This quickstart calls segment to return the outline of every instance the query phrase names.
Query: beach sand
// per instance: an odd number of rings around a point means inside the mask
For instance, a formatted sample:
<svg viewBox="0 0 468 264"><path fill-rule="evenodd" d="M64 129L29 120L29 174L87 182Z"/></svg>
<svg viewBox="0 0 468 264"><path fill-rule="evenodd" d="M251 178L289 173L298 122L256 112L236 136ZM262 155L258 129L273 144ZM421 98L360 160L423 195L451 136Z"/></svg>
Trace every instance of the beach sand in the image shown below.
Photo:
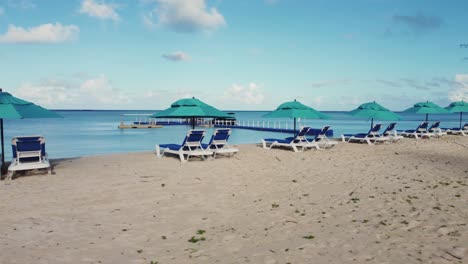
<svg viewBox="0 0 468 264"><path fill-rule="evenodd" d="M446 136L438 139L422 140L406 139L394 144L373 146L342 143L332 149L299 153L280 149L265 150L256 145L239 145L240 152L235 157L203 161L195 159L183 165L175 156L158 158L152 153L132 153L59 160L53 160L54 175L38 174L0 182L0 263L256 263L468 263L468 137Z"/></svg>

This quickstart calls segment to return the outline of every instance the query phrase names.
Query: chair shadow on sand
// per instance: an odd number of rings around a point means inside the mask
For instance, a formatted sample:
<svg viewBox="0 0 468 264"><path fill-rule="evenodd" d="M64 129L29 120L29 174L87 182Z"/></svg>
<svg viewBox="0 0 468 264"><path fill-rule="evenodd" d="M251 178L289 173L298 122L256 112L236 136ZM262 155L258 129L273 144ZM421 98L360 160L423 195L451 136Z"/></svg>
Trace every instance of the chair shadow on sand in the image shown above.
<svg viewBox="0 0 468 264"><path fill-rule="evenodd" d="M51 173L49 174L48 172L49 168L36 169L26 170L16 171L11 179L15 179L19 178L35 176L43 176L47 177L52 175L56 175L55 171L54 170L56 167L69 162L72 162L79 159L79 157L74 157L76 158L64 158L49 160ZM1 176L1 180L3 180L7 178L7 174L2 174ZM12 163L10 162L9 162L4 163L8 166Z"/></svg>

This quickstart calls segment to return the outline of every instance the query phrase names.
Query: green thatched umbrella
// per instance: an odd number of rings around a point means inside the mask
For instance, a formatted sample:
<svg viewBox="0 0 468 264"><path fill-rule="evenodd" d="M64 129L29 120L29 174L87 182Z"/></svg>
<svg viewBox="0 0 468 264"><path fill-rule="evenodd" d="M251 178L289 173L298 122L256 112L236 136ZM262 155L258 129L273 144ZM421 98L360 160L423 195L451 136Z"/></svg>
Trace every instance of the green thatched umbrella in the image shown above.
<svg viewBox="0 0 468 264"><path fill-rule="evenodd" d="M170 108L166 109L151 116L151 117L156 118L190 118L192 127L193 129L195 126L195 118L230 118L231 116L193 97L194 98L181 99L173 103Z"/></svg>
<svg viewBox="0 0 468 264"><path fill-rule="evenodd" d="M453 102L448 106L449 107L444 108L453 113L460 113L460 130L462 127L463 112L468 112L468 103L462 100L463 101Z"/></svg>
<svg viewBox="0 0 468 264"><path fill-rule="evenodd" d="M277 109L269 113L264 115L263 117L268 118L294 118L294 136L296 133L296 118L321 119L329 119L329 116L326 115L295 100L294 101L286 102L277 107Z"/></svg>
<svg viewBox="0 0 468 264"><path fill-rule="evenodd" d="M382 106L374 101L375 102L371 102L365 103L361 105L357 108L351 111L350 112L351 115L355 117L359 117L371 119L371 128L373 127L373 123L374 119L379 120L401 120L400 116L399 116L388 109Z"/></svg>
<svg viewBox="0 0 468 264"><path fill-rule="evenodd" d="M449 113L449 111L431 102L427 101L428 102L421 102L416 104L412 107L409 108L402 112L407 113L425 114L425 121L428 121L428 115L431 114L444 114Z"/></svg>

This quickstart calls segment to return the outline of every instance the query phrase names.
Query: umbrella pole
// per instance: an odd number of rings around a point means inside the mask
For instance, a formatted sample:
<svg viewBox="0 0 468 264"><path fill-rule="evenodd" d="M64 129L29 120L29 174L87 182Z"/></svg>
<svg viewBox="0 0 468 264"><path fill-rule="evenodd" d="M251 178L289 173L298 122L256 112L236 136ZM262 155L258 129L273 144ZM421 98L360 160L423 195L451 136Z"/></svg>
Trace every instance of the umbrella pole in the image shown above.
<svg viewBox="0 0 468 264"><path fill-rule="evenodd" d="M296 135L296 118L294 118L294 131L293 132L295 138Z"/></svg>
<svg viewBox="0 0 468 264"><path fill-rule="evenodd" d="M425 120L427 123L428 119L428 114L426 112L426 120Z"/></svg>
<svg viewBox="0 0 468 264"><path fill-rule="evenodd" d="M195 117L192 117L191 120L192 129L195 129Z"/></svg>
<svg viewBox="0 0 468 264"><path fill-rule="evenodd" d="M3 123L3 119L0 119L1 143L1 163L2 161L1 167L0 176L4 174L5 171L6 173L6 167L4 153L4 138Z"/></svg>
<svg viewBox="0 0 468 264"><path fill-rule="evenodd" d="M460 130L462 127L462 120L463 112L460 112Z"/></svg>
<svg viewBox="0 0 468 264"><path fill-rule="evenodd" d="M373 118L371 118L371 130L373 127Z"/></svg>

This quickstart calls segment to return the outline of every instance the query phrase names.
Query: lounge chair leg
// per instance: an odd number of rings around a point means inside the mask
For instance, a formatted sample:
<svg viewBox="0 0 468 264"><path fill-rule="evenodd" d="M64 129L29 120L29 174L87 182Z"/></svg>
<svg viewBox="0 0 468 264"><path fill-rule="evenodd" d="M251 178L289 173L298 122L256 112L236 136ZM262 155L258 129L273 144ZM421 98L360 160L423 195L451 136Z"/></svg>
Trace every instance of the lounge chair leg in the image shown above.
<svg viewBox="0 0 468 264"><path fill-rule="evenodd" d="M294 145L292 145L293 150L294 152L298 152L298 150L296 146Z"/></svg>
<svg viewBox="0 0 468 264"><path fill-rule="evenodd" d="M159 145L155 145L155 152L157 157L161 158L160 147Z"/></svg>
<svg viewBox="0 0 468 264"><path fill-rule="evenodd" d="M183 153L179 153L179 157L182 163L186 162L186 161L188 161L189 157L190 156L187 156L187 160L186 160L185 161L184 155Z"/></svg>
<svg viewBox="0 0 468 264"><path fill-rule="evenodd" d="M13 179L14 173L14 171L8 171L6 178L7 181L8 179L8 181Z"/></svg>
<svg viewBox="0 0 468 264"><path fill-rule="evenodd" d="M265 144L267 144L266 141L262 139L262 141L261 139L262 143L263 149L268 149L267 145Z"/></svg>

